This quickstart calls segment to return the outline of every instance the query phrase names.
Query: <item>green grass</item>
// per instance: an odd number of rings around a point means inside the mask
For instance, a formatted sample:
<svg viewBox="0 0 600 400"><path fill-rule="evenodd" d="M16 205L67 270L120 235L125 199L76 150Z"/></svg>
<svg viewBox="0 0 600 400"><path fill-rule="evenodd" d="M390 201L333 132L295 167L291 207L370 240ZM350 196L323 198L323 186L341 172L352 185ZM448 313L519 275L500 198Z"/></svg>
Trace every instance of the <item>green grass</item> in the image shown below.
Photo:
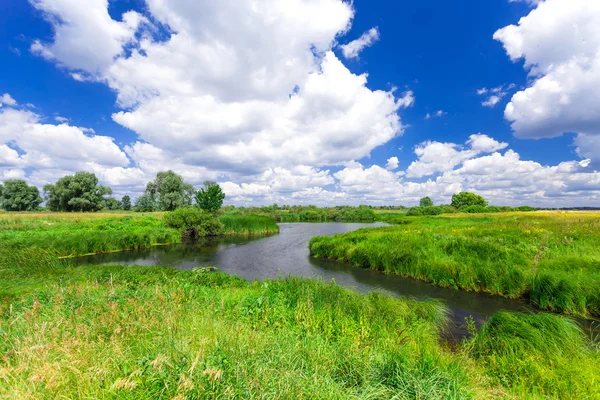
<svg viewBox="0 0 600 400"><path fill-rule="evenodd" d="M432 217L400 217L398 226L368 229L330 237L318 237L311 240L310 247L312 256L341 260L356 266L418 279L444 287L481 292L512 298L524 297L542 309L580 315L600 315L600 214L569 214L547 213L526 214L512 213L487 215L459 215Z"/></svg>
<svg viewBox="0 0 600 400"><path fill-rule="evenodd" d="M25 248L36 247L42 249L50 249L54 254L65 257L149 247L157 245L180 243L182 239L181 234L178 230L167 227L163 222L162 213L128 214L101 213L97 214L69 213L1 213L0 218L0 243L7 248ZM250 215L240 216L222 216L220 220L225 228L225 234L245 236L270 234L279 232L279 228L273 220L267 217Z"/></svg>
<svg viewBox="0 0 600 400"><path fill-rule="evenodd" d="M525 314L500 312L493 316L488 322L465 346L467 353L481 364L494 385L507 386L520 398L536 397L543 398L598 398L600 394L600 386L597 382L598 367L600 360L598 350L589 345L584 334L574 321L549 314Z"/></svg>
<svg viewBox="0 0 600 400"><path fill-rule="evenodd" d="M279 231L279 227L272 218L265 216L249 215L245 216L239 215L236 216L232 215L224 215L220 217L220 222L223 224L226 235L237 235L241 234L249 236L258 235L266 235L280 232Z"/></svg>

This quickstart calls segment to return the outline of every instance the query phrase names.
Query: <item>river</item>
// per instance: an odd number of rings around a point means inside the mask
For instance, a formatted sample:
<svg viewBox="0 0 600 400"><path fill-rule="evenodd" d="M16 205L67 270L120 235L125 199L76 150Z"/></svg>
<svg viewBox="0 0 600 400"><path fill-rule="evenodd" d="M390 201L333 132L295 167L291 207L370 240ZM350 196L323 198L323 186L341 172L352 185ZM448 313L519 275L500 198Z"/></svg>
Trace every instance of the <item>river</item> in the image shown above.
<svg viewBox="0 0 600 400"><path fill-rule="evenodd" d="M169 266L183 270L187 270L204 266L214 266L223 272L241 277L248 280L261 280L289 276L316 277L328 281L334 279L336 283L363 292L378 290L394 296L409 296L420 300L430 298L441 300L448 306L451 312L451 325L448 332L449 338L457 340L466 334L465 318L471 316L478 326L483 323L492 315L499 310L520 311L530 308L525 302L480 294L441 288L415 280L354 267L339 262L310 258L307 242L314 236L326 236L353 231L365 227L383 226L383 224L345 223L281 223L279 234L260 238L244 238L230 237L205 239L196 244L182 244L82 257L76 259L76 263L82 265L117 264L132 264L148 266Z"/></svg>

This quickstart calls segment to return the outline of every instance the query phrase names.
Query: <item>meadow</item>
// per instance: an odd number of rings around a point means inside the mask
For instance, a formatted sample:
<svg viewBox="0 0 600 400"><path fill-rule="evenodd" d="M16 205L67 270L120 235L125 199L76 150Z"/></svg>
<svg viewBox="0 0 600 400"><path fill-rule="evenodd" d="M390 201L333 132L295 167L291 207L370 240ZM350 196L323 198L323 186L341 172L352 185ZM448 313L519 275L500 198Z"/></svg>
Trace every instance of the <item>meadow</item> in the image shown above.
<svg viewBox="0 0 600 400"><path fill-rule="evenodd" d="M448 344L443 339L448 320L448 309L440 302L391 297L378 293L360 294L331 282L295 278L250 282L207 269L179 271L166 267L114 266L76 266L63 256L113 247L95 238L104 231L137 231L133 238L147 238L149 243L163 238L180 239L179 232L163 227L160 214L128 215L1 215L0 235L0 398L17 399L91 398L122 399L233 399L237 398L292 399L389 399L600 398L600 339L597 332L587 332L569 318L560 315L497 313L479 330L468 323L472 335L459 344ZM123 237L116 233L106 242L119 244ZM80 247L75 239L86 240L87 245ZM232 229L245 232L244 223ZM407 226L381 228L386 231Z"/></svg>
<svg viewBox="0 0 600 400"><path fill-rule="evenodd" d="M183 240L181 230L168 227L164 222L164 213L114 213L0 213L0 243L9 248L22 248L37 247L43 249L49 249L59 256L64 257L133 249L161 245L179 243ZM223 234L247 236L273 234L279 231L277 224L269 217L248 215L228 216L224 215L219 218Z"/></svg>
<svg viewBox="0 0 600 400"><path fill-rule="evenodd" d="M367 229L332 237L314 237L310 243L311 255L344 261L358 267L368 268L421 280L437 285L461 290L481 292L512 298L525 298L541 309L583 316L600 316L600 213L573 213L539 212L536 213L469 214L453 214L431 217L398 217L389 220L397 225L383 228Z"/></svg>

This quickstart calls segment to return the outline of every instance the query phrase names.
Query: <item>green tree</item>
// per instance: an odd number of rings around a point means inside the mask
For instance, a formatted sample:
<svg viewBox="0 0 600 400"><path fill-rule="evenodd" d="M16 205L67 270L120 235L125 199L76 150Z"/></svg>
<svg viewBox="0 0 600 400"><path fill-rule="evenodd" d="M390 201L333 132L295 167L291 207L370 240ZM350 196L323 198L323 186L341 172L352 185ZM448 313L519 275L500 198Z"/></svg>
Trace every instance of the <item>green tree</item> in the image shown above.
<svg viewBox="0 0 600 400"><path fill-rule="evenodd" d="M122 197L121 204L121 209L127 211L131 210L132 205L131 204L131 199L129 195L126 195Z"/></svg>
<svg viewBox="0 0 600 400"><path fill-rule="evenodd" d="M78 172L74 175L66 176L58 180L55 184L51 184L44 186L45 197L47 201L46 207L52 211L75 212L73 211L88 212L99 211L105 206L105 195L112 194L112 190L107 187L99 185L97 177L92 173L82 172Z"/></svg>
<svg viewBox="0 0 600 400"><path fill-rule="evenodd" d="M459 209L472 206L476 206L487 207L487 201L483 197L473 193L469 192L462 192L452 196L452 201L451 205L456 208Z"/></svg>
<svg viewBox="0 0 600 400"><path fill-rule="evenodd" d="M157 210L157 205L155 200L151 195L147 194L143 194L136 200L135 207L135 211L138 212L152 212Z"/></svg>
<svg viewBox="0 0 600 400"><path fill-rule="evenodd" d="M165 211L172 211L178 208L183 207L191 206L194 189L192 185L186 184L181 176L172 171L158 172L156 179L148 183L144 194L150 197L155 203L158 210ZM143 203L149 203L145 198Z"/></svg>
<svg viewBox="0 0 600 400"><path fill-rule="evenodd" d="M28 186L26 182L22 180L6 180L3 185L0 185L0 208L1 208L7 211L35 211L43 200L40 196L38 188L34 186Z"/></svg>
<svg viewBox="0 0 600 400"><path fill-rule="evenodd" d="M220 209L226 196L219 185L216 182L206 181L203 188L198 191L195 196L197 204L200 208L206 211L214 214Z"/></svg>
<svg viewBox="0 0 600 400"><path fill-rule="evenodd" d="M109 210L118 210L120 206L120 202L116 199L111 197L107 198L106 197L104 204L104 209Z"/></svg>
<svg viewBox="0 0 600 400"><path fill-rule="evenodd" d="M434 205L434 204L430 197L425 197L420 200L420 206L423 207L430 207Z"/></svg>

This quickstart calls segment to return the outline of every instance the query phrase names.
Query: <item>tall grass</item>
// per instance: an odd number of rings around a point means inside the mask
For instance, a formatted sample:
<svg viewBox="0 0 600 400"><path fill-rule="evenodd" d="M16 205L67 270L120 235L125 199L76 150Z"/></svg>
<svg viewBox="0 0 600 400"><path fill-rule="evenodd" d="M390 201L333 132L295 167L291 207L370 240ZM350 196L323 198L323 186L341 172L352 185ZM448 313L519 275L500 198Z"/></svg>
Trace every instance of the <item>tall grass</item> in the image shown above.
<svg viewBox="0 0 600 400"><path fill-rule="evenodd" d="M524 297L540 308L572 314L587 315L600 315L600 216L596 214L523 214L514 213L490 215L458 215L435 217L403 217L399 226L368 229L331 237L316 237L311 240L310 248L312 256L336 259L357 266L419 279L441 286L470 291L484 292L511 298Z"/></svg>
<svg viewBox="0 0 600 400"><path fill-rule="evenodd" d="M159 213L149 214L85 214L81 213L65 214L29 213L25 214L3 213L0 217L0 242L3 248L14 249L35 247L48 250L57 255L65 257L149 247L157 245L180 243L182 239L180 231L166 226L163 221L163 215ZM273 220L267 217L247 215L249 216L223 216L220 220L225 227L225 234L243 236L276 233L280 230Z"/></svg>
<svg viewBox="0 0 600 400"><path fill-rule="evenodd" d="M600 353L589 346L583 332L574 321L564 317L548 314L526 314L501 312L494 315L470 341L464 344L469 355L482 364L486 372L492 378L492 383L508 387L521 398L531 397L546 398L600 398L600 386L597 381L600 377Z"/></svg>
<svg viewBox="0 0 600 400"><path fill-rule="evenodd" d="M272 218L266 216L250 215L222 215L219 219L224 228L225 235L245 235L249 236L256 235L266 235L280 232L279 231L279 227Z"/></svg>

